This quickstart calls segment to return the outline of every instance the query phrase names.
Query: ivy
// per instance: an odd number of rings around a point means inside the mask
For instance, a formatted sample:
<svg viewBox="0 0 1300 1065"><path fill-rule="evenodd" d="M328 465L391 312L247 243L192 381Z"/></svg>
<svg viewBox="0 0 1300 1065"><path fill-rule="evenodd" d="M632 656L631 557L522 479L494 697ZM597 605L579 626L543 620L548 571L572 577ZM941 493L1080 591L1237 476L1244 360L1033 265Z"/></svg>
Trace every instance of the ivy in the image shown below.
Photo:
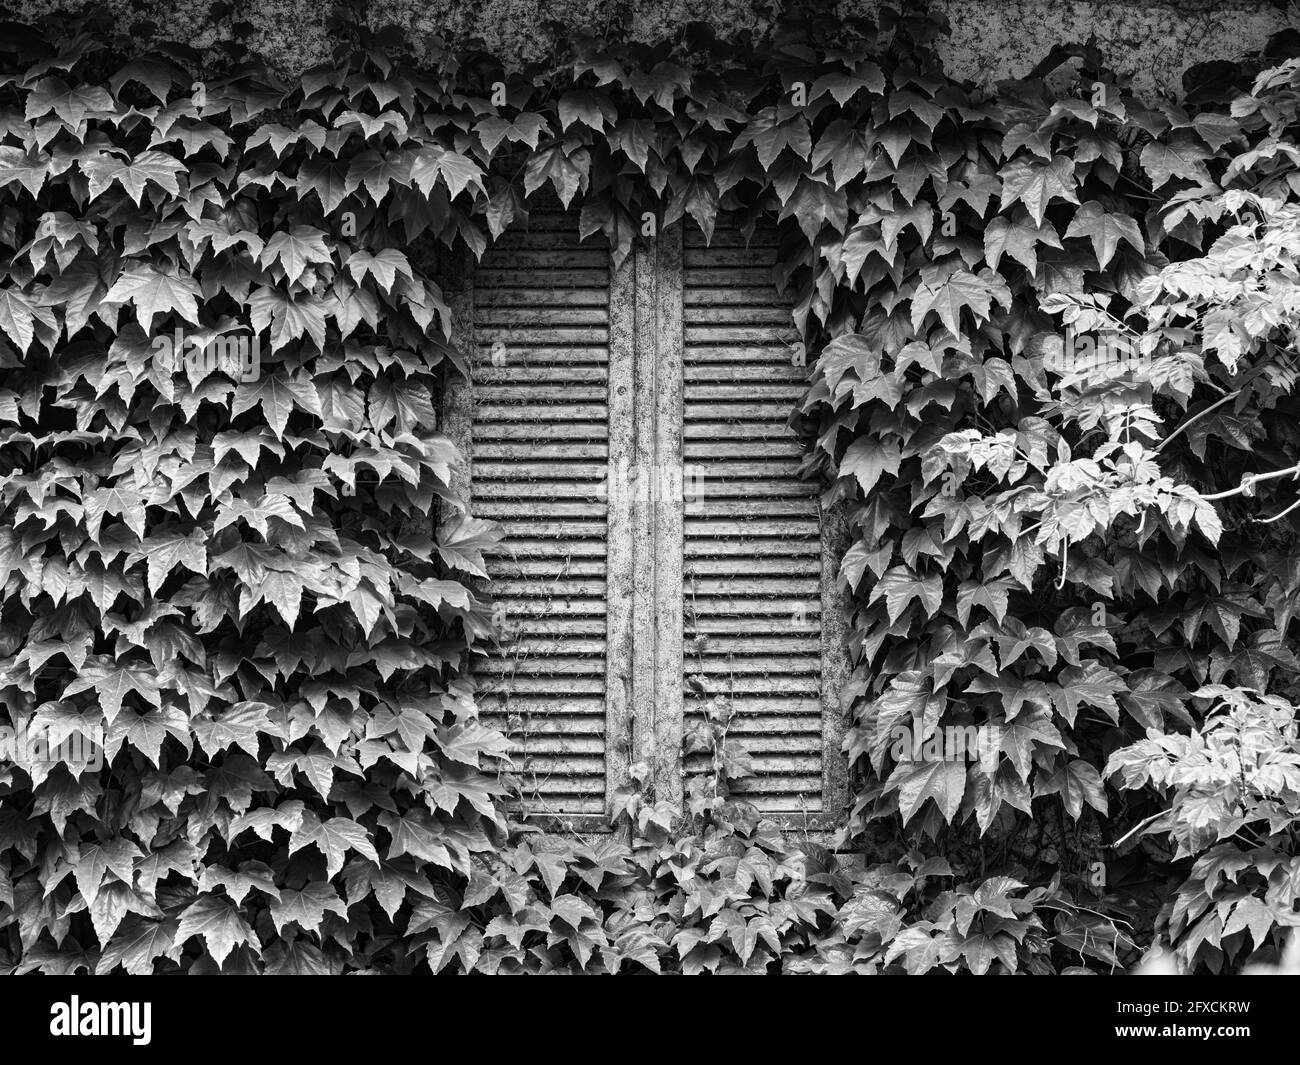
<svg viewBox="0 0 1300 1065"><path fill-rule="evenodd" d="M0 700L11 731L102 740L103 761L22 759L0 767L0 964L15 971L767 971L1054 971L1130 961L1162 901L1088 878L1104 843L1118 842L1134 881L1173 874L1178 857L1130 840L1158 798L1132 775L1108 789L1107 760L1147 735L1195 734L1206 707L1202 685L1289 691L1299 665L1288 645L1300 583L1285 506L1297 459L1293 370L1296 62L1213 67L1186 101L1138 101L1090 45L1058 47L1030 76L986 91L947 76L933 52L944 22L915 8L846 21L815 3L744 52L693 25L659 47L578 40L544 63L512 74L484 54L437 45L418 67L395 34L338 25L348 39L331 62L287 82L257 63L171 46L140 56L100 12L0 34ZM848 507L853 537L839 572L854 595L846 748L859 784L840 843L887 840L885 860L861 868L781 833L726 793L745 759L727 748L725 707L692 740L714 765L713 786L673 811L629 782L613 815L631 841L543 840L513 817L506 738L480 723L466 666L493 642L483 554L498 536L456 497L456 449L437 429L443 388L466 364L454 346L439 265L524 223L538 192L580 207L583 234L604 233L621 261L641 234L685 220L710 234L720 213L780 223L779 281L791 292L811 371L795 421L810 441L806 470ZM921 761L891 742L902 725L923 739L949 727L977 727L993 743L971 761ZM1277 946L1256 907L1222 932L1266 954ZM1135 358L1097 365L1097 345L1118 337ZM1020 846L1043 823L1061 832L1036 858ZM1002 870L962 857L972 847L1004 854Z"/></svg>

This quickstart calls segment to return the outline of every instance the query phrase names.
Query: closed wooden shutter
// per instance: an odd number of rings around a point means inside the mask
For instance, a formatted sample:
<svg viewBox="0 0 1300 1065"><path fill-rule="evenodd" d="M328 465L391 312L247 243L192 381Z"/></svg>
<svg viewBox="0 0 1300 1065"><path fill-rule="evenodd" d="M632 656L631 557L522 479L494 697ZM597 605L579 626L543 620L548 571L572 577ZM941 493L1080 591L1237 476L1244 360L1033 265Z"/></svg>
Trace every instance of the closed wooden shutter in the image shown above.
<svg viewBox="0 0 1300 1065"><path fill-rule="evenodd" d="M799 479L802 446L786 425L807 373L791 361L790 311L774 287L775 232L763 230L747 245L739 230L721 225L708 248L700 234L673 226L613 271L604 242L579 240L575 214L534 212L527 227L498 239L455 302L458 344L472 353L472 384L450 396L449 431L470 457L467 491L474 515L499 521L506 532L502 552L489 561L491 594L508 638L501 653L476 666L483 717L510 735L529 813L597 829L632 760L649 763L655 798L677 802L700 763L682 756L683 737L713 697L726 697L736 709L729 739L748 753L756 774L735 789L762 810L815 831L829 827L842 810L845 791L838 693L845 666L844 604L834 586L843 517L822 507L817 485Z"/></svg>
<svg viewBox="0 0 1300 1065"><path fill-rule="evenodd" d="M469 415L470 493L474 515L500 522L506 534L501 553L489 559L493 600L507 637L502 654L478 665L480 707L486 719L509 734L530 809L540 814L603 814L607 797L607 592L609 525L604 483L610 452L609 365L610 358L609 255L602 242L579 242L576 217L558 213L534 214L528 229L505 233L472 274L473 386Z"/></svg>
<svg viewBox="0 0 1300 1065"><path fill-rule="evenodd" d="M841 795L839 711L833 664L823 669L826 647L842 630L824 613L835 610L833 573L827 584L827 545L818 485L798 476L804 448L788 427L790 413L805 391L807 370L792 357L793 332L789 304L780 299L772 278L778 244L775 229L759 229L748 242L737 228L720 225L708 246L697 228L685 233L683 259L683 452L698 499L686 503L683 544L685 684L688 728L716 695L727 699L734 711L728 738L748 753L754 773L733 789L764 812L822 817ZM698 755L687 763L688 773L701 771Z"/></svg>

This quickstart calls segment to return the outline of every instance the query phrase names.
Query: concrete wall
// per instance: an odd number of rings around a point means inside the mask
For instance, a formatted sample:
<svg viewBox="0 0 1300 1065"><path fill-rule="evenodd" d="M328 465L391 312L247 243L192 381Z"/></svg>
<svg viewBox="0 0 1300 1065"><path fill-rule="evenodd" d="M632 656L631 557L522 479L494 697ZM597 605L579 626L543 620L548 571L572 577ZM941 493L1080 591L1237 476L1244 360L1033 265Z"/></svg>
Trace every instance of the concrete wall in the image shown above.
<svg viewBox="0 0 1300 1065"><path fill-rule="evenodd" d="M1054 43L1096 37L1115 68L1133 75L1135 86L1144 92L1178 89L1183 69L1210 59L1235 59L1259 49L1271 34L1289 25L1283 5L1265 0L1186 0L1171 4L1135 2L1070 2L1066 0L937 0L951 20L953 32L943 50L953 73L983 81L1021 74L1033 66ZM710 23L722 34L764 33L771 24L770 5L761 0L483 0L373 0L367 5L372 25L395 23L408 29L417 45L422 36L482 36L490 50L505 58L528 60L544 52L550 40L541 27L548 21L594 30L625 24L636 39L652 41L693 19ZM330 42L324 29L331 0L235 0L236 17L255 26L252 47L288 73L328 57ZM126 27L144 20L154 23L159 36L203 46L229 34L230 18L214 24L209 15L213 0L108 0L108 7L120 11ZM67 0L16 0L15 11L26 17L67 7ZM845 11L871 11L873 0L842 0ZM154 32L142 27L143 38Z"/></svg>

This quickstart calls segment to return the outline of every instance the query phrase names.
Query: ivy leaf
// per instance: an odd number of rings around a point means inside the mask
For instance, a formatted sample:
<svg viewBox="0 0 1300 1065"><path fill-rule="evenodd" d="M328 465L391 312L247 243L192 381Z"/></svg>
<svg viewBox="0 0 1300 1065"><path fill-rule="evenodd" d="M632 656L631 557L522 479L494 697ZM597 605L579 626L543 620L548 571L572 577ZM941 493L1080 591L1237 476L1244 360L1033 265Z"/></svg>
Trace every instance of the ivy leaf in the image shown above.
<svg viewBox="0 0 1300 1065"><path fill-rule="evenodd" d="M1032 768L1035 750L1040 746L1065 750L1066 744L1057 728L1053 725L1047 712L1038 707L1017 716L1015 720L998 727L999 751L1008 755L1021 780L1027 782Z"/></svg>
<svg viewBox="0 0 1300 1065"><path fill-rule="evenodd" d="M1225 938L1245 929L1249 929L1253 943L1256 949L1264 946L1274 926L1279 924L1290 925L1291 919L1288 912L1274 906L1270 906L1266 901L1253 897L1246 897L1237 902L1229 918L1223 928L1222 936Z"/></svg>
<svg viewBox="0 0 1300 1065"><path fill-rule="evenodd" d="M869 61L858 64L852 75L842 71L832 72L821 76L814 82L808 93L809 102L814 101L828 91L841 107L848 103L858 92L864 89L872 93L882 93L885 88L885 77L878 65Z"/></svg>
<svg viewBox="0 0 1300 1065"><path fill-rule="evenodd" d="M767 107L760 111L738 137L736 143L737 148L752 143L756 149L760 166L769 171L783 151L789 149L801 159L808 159L812 149L811 135L807 119L801 111L790 109L789 113L779 116L776 107Z"/></svg>
<svg viewBox="0 0 1300 1065"><path fill-rule="evenodd" d="M255 701L244 701L235 704L220 714L199 715L191 718L191 728L198 742L210 758L234 745L243 748L253 759L259 756L260 734L270 728L271 723L268 715L271 709L268 704Z"/></svg>
<svg viewBox="0 0 1300 1065"><path fill-rule="evenodd" d="M288 846L290 855L303 847L314 846L326 857L327 876L332 877L342 868L347 851L353 850L378 864L379 858L364 827L351 819L335 817L322 822L308 809L303 815L302 822L293 833Z"/></svg>
<svg viewBox="0 0 1300 1065"><path fill-rule="evenodd" d="M872 143L867 132L844 119L838 119L829 125L819 139L811 155L810 162L814 171L822 170L829 165L837 190L867 169L870 158Z"/></svg>
<svg viewBox="0 0 1300 1065"><path fill-rule="evenodd" d="M104 975L120 967L129 975L136 976L153 975L156 958L164 957L174 960L179 953L174 946L180 922L173 918L152 920L136 915L129 915L119 926L110 942L105 946L95 967L96 975Z"/></svg>
<svg viewBox="0 0 1300 1065"><path fill-rule="evenodd" d="M122 86L130 80L145 86L160 103L166 104L169 92L174 84L183 76L183 72L170 63L152 58L141 58L130 61L108 80L113 91L120 94Z"/></svg>
<svg viewBox="0 0 1300 1065"><path fill-rule="evenodd" d="M1066 232L1066 237L1087 237L1092 243L1099 266L1103 270L1117 250L1121 242L1127 243L1140 254L1145 253L1145 245L1136 221L1124 215L1108 213L1098 201L1089 200L1077 211Z"/></svg>
<svg viewBox="0 0 1300 1065"><path fill-rule="evenodd" d="M414 280L410 265L405 255L396 249L387 248L373 254L364 250L355 251L345 262L345 267L358 284L362 283L367 275L373 276L381 288L387 292L392 292L399 274Z"/></svg>
<svg viewBox="0 0 1300 1065"><path fill-rule="evenodd" d="M86 162L82 165L89 178L90 199L95 200L115 182L121 185L133 202L140 206L147 184L156 185L171 196L180 196L180 190L176 175L185 171L185 165L168 154L149 149L127 163L109 156Z"/></svg>
<svg viewBox="0 0 1300 1065"><path fill-rule="evenodd" d="M1103 815L1107 814L1108 806L1100 776L1093 766L1079 759L1074 759L1046 780L1039 776L1035 789L1035 798L1056 794L1060 795L1070 816L1076 820L1080 817L1085 802Z"/></svg>
<svg viewBox="0 0 1300 1065"><path fill-rule="evenodd" d="M909 975L922 975L930 972L938 966L942 955L942 939L921 927L905 928L893 939L886 954L886 963L889 964L899 957L904 957L904 967Z"/></svg>
<svg viewBox="0 0 1300 1065"><path fill-rule="evenodd" d="M1058 249L1062 247L1058 234L1050 223L1035 224L1026 210L1021 209L1011 218L1000 216L993 219L984 230L984 257L989 266L996 270L1003 254L1008 254L1026 267L1031 274L1037 270L1037 248L1041 243Z"/></svg>
<svg viewBox="0 0 1300 1065"><path fill-rule="evenodd" d="M313 227L295 224L288 232L281 231L274 234L267 242L259 257L259 263L268 267L279 261L284 269L286 277L291 284L297 281L310 264L332 262L332 257L324 241L327 234Z"/></svg>
<svg viewBox="0 0 1300 1065"><path fill-rule="evenodd" d="M496 545L501 539L499 528L494 523L465 515L441 532L437 545L438 556L450 567L480 578L488 577L483 552Z"/></svg>
<svg viewBox="0 0 1300 1065"><path fill-rule="evenodd" d="M1153 189L1159 189L1175 177L1190 180L1199 184L1211 184L1210 176L1204 164L1211 154L1188 136L1179 136L1171 144L1153 140L1142 149L1140 163L1151 179Z"/></svg>
<svg viewBox="0 0 1300 1065"><path fill-rule="evenodd" d="M497 817L498 813L494 805L494 797L505 794L506 789L481 773L465 767L448 765L443 771L440 780L429 785L429 798L441 809L449 813L455 813L460 800L464 799L471 807L487 817Z"/></svg>
<svg viewBox="0 0 1300 1065"><path fill-rule="evenodd" d="M873 586L867 600L868 605L881 597L885 598L890 623L895 622L913 600L919 600L928 616L933 616L939 609L944 596L942 578L936 573L921 579L910 567L896 566L886 572Z"/></svg>
<svg viewBox="0 0 1300 1065"><path fill-rule="evenodd" d="M892 437L882 442L870 436L855 440L847 450L840 464L840 476L855 476L864 494L870 493L882 474L898 475L901 457L899 441Z"/></svg>
<svg viewBox="0 0 1300 1065"><path fill-rule="evenodd" d="M0 146L0 185L6 185L16 180L34 197L38 196L45 182L51 175L52 170L50 156L36 148L26 149L14 146Z"/></svg>
<svg viewBox="0 0 1300 1065"><path fill-rule="evenodd" d="M1094 661L1089 661L1081 668L1069 667L1060 673L1060 684L1052 686L1052 698L1072 727L1079 707L1085 704L1100 708L1118 725L1120 714L1120 709L1115 699L1116 695L1127 691L1127 687L1121 678L1110 669Z"/></svg>
<svg viewBox="0 0 1300 1065"><path fill-rule="evenodd" d="M272 352L278 351L294 340L308 336L318 350L324 350L326 330L325 316L326 303L313 293L299 292L291 295L271 286L264 286L253 292L249 299L250 317L256 331L260 332L269 328ZM359 295L363 290L356 290Z"/></svg>
<svg viewBox="0 0 1300 1065"><path fill-rule="evenodd" d="M641 172L645 172L649 163L650 153L655 147L656 133L654 123L645 119L624 119L619 121L609 135L611 150L622 150Z"/></svg>
<svg viewBox="0 0 1300 1065"><path fill-rule="evenodd" d="M441 179L453 199L466 189L472 187L479 192L485 192L483 182L484 174L481 168L471 160L460 154L442 150L434 145L418 152L413 160L410 175L412 183L426 194L430 193L437 180Z"/></svg>
<svg viewBox="0 0 1300 1065"><path fill-rule="evenodd" d="M147 586L151 594L156 594L170 574L177 566L181 566L200 576L207 576L207 552L203 535L197 529L183 536L178 532L164 533L160 532L144 540L141 546L147 561Z"/></svg>
<svg viewBox="0 0 1300 1065"><path fill-rule="evenodd" d="M141 264L128 269L117 279L103 299L104 303L131 303L134 307L141 326L147 334L151 333L155 316L175 313L195 325L199 324L197 300L201 293L193 278L174 271L166 273L150 264Z"/></svg>
<svg viewBox="0 0 1300 1065"><path fill-rule="evenodd" d="M530 112L522 112L510 122L498 116L489 116L479 121L474 128L489 155L493 154L503 140L513 143L524 143L533 151L537 148L542 132L547 129L547 122L542 115Z"/></svg>
<svg viewBox="0 0 1300 1065"><path fill-rule="evenodd" d="M34 83L27 98L25 117L30 121L52 112L74 129L80 126L88 116L112 113L114 109L113 99L105 89L96 85L85 85L71 86L58 77L45 77Z"/></svg>
<svg viewBox="0 0 1300 1065"><path fill-rule="evenodd" d="M1041 226L1049 203L1056 198L1078 204L1075 188L1073 160L1066 156L1057 156L1049 163L1040 163L1028 160L1019 160L1008 165L1002 171L1001 206L1003 210L1017 202L1024 204L1035 224Z"/></svg>
<svg viewBox="0 0 1300 1065"><path fill-rule="evenodd" d="M316 192L326 214L332 214L359 185L359 178L353 176L341 160L322 156L317 156L303 160L299 170L296 183L303 192Z"/></svg>
<svg viewBox="0 0 1300 1065"><path fill-rule="evenodd" d="M94 903L106 874L112 872L123 884L132 885L134 878L134 861L141 853L139 846L122 836L110 840L93 842L82 846L74 868L74 875L78 890L88 903Z"/></svg>
<svg viewBox="0 0 1300 1065"><path fill-rule="evenodd" d="M331 912L346 919L348 909L333 886L327 882L311 881L300 889L284 888L279 893L279 899L273 899L270 904L271 920L282 936L287 924L295 923L307 932L318 932L326 913Z"/></svg>
<svg viewBox="0 0 1300 1065"><path fill-rule="evenodd" d="M967 772L965 764L959 761L906 761L899 763L891 774L885 788L886 792L897 791L900 814L904 824L909 823L928 799L933 799L946 821L951 823L960 809L966 786Z"/></svg>
<svg viewBox="0 0 1300 1065"><path fill-rule="evenodd" d="M16 288L0 288L0 327L21 352L27 352L34 339L35 306L23 291Z"/></svg>
<svg viewBox="0 0 1300 1065"><path fill-rule="evenodd" d="M380 205L395 184L406 186L412 179L411 170L404 159L395 159L387 153L373 148L360 153L352 159L348 172L348 181L356 187L365 187L376 207Z"/></svg>
<svg viewBox="0 0 1300 1065"><path fill-rule="evenodd" d="M182 912L175 936L176 942L181 943L193 936L201 936L209 953L219 966L238 945L246 945L260 951L260 942L236 906L226 897L213 894L200 896Z"/></svg>
<svg viewBox="0 0 1300 1065"><path fill-rule="evenodd" d="M278 372L254 382L243 382L237 388L232 406L232 414L236 415L259 404L267 423L279 440L284 438L289 416L296 407L316 416L321 416L319 396L313 386L307 382Z"/></svg>
<svg viewBox="0 0 1300 1065"><path fill-rule="evenodd" d="M976 606L981 606L989 612L997 622L1001 623L1007 614L1009 602L1009 593L1013 586L1005 577L984 582L964 581L959 585L956 602L958 620L964 627L968 622L971 611Z"/></svg>
<svg viewBox="0 0 1300 1065"><path fill-rule="evenodd" d="M220 865L206 865L199 879L199 892L209 892L218 886L237 903L241 903L255 889L273 899L278 899L281 893L275 884L272 870L262 862L253 861L242 863L237 871Z"/></svg>
<svg viewBox="0 0 1300 1065"><path fill-rule="evenodd" d="M599 132L603 131L607 123L613 123L618 117L618 113L612 101L602 92L591 90L569 90L561 97L558 104L558 111L561 130L566 130L576 122L581 122L594 131Z"/></svg>
<svg viewBox="0 0 1300 1065"><path fill-rule="evenodd" d="M85 507L87 532L93 540L100 540L103 519L109 515L120 517L137 537L144 538L146 524L145 497L141 492L130 488L115 485L99 488L86 494L82 499Z"/></svg>
<svg viewBox="0 0 1300 1065"><path fill-rule="evenodd" d="M410 811L399 817L392 814L381 815L381 824L390 834L392 840L387 858L395 859L405 855L448 869L456 868L447 847L441 823L421 811Z"/></svg>
<svg viewBox="0 0 1300 1065"><path fill-rule="evenodd" d="M1241 618L1249 612L1256 613L1245 601L1238 597L1198 594L1190 599L1186 604L1182 628L1189 642L1197 641L1202 628L1208 624L1228 648L1237 645L1240 632Z"/></svg>
<svg viewBox="0 0 1300 1065"><path fill-rule="evenodd" d="M121 710L124 697L133 691L158 708L162 705L158 678L152 671L140 664L106 665L104 660L87 662L87 667L63 689L63 698L92 688L97 694L107 723L111 723Z"/></svg>
<svg viewBox="0 0 1300 1065"><path fill-rule="evenodd" d="M954 335L962 335L960 311L968 307L979 321L987 320L993 300L1005 305L1010 303L1009 294L1004 283L986 267L979 277L962 268L953 269L949 272L940 267L927 267L922 272L922 280L912 297L911 318L913 330L919 330L927 314L933 309L941 321Z"/></svg>
<svg viewBox="0 0 1300 1065"><path fill-rule="evenodd" d="M579 188L585 185L590 159L587 149L578 149L570 155L565 153L562 145L556 145L530 156L525 170L525 192L530 195L549 181L554 187L562 205L567 208L577 194Z"/></svg>

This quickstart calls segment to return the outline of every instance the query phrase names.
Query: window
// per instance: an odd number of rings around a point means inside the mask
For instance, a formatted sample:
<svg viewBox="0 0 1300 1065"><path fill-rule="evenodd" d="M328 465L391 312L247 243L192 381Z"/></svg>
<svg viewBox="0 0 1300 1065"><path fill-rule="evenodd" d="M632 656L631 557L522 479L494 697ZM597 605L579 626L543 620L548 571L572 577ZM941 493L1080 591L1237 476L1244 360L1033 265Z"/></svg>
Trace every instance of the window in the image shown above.
<svg viewBox="0 0 1300 1065"><path fill-rule="evenodd" d="M502 522L507 539L490 565L497 619L511 636L504 653L477 668L483 716L511 735L532 811L599 828L609 798L635 760L650 763L656 796L679 800L700 766L698 756L683 757L683 739L710 699L723 696L736 708L729 739L749 754L755 772L734 790L762 810L817 832L836 822L846 795L839 688L846 670L844 601L834 579L844 535L842 515L821 505L819 487L798 477L803 447L786 426L791 408L803 391L804 368L792 364L790 316L772 284L775 233L760 230L748 245L738 229L720 225L709 247L698 231L673 226L614 270L606 247L595 238L580 242L575 214L534 212L526 229L508 232L466 277L454 301L458 342L471 352L473 384L454 388L448 402L448 429L470 458L468 491L475 515Z"/></svg>

